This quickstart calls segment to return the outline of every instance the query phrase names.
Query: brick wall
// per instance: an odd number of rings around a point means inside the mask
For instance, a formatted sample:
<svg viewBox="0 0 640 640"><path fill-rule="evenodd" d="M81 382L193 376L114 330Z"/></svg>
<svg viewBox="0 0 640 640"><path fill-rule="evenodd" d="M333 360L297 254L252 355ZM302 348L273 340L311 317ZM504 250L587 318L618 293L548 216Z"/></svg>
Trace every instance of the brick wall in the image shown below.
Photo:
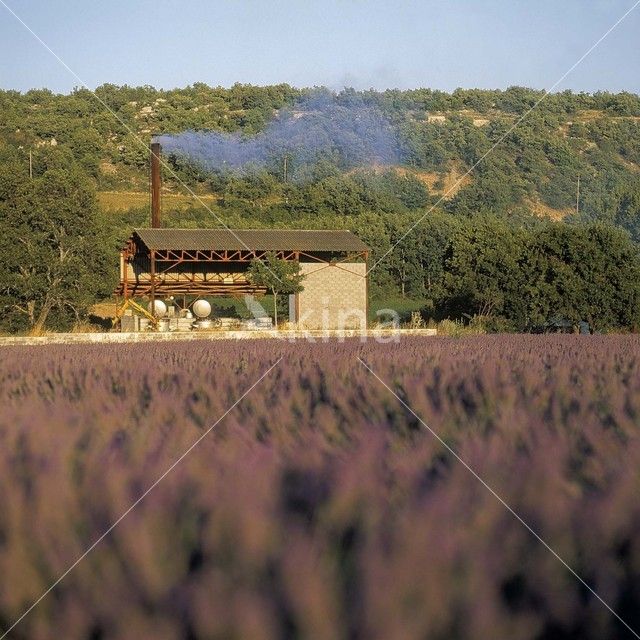
<svg viewBox="0 0 640 640"><path fill-rule="evenodd" d="M306 275L302 283L304 290L296 295L297 322L300 328L314 329L366 328L367 294L366 274L367 268L365 263L338 263L334 264L318 263L300 263L300 272Z"/></svg>

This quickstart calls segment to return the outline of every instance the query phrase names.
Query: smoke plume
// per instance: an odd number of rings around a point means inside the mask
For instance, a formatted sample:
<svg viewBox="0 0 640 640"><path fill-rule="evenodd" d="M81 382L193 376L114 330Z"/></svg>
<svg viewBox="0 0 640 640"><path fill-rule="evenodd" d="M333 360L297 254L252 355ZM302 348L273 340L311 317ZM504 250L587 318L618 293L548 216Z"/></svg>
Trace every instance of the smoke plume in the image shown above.
<svg viewBox="0 0 640 640"><path fill-rule="evenodd" d="M366 103L360 99L341 101L339 96L323 92L300 101L290 108L281 110L263 131L250 138L238 132L228 133L209 131L187 131L181 134L158 136L155 140L161 143L165 152L194 161L209 171L232 171L243 172L262 168L271 169L282 166L287 157L290 178L295 179L307 168L324 158L343 169L376 163L389 164L399 161L397 136L391 124L378 107Z"/></svg>

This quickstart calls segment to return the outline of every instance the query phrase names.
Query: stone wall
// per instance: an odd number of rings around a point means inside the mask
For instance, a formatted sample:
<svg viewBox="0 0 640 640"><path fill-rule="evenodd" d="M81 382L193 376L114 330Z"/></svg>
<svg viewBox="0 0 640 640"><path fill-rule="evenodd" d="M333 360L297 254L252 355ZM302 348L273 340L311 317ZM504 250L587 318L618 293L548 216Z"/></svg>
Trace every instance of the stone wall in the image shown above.
<svg viewBox="0 0 640 640"><path fill-rule="evenodd" d="M366 328L367 292L366 263L300 263L300 270L305 276L302 283L304 290L296 295L296 323L300 328L311 329L339 329Z"/></svg>

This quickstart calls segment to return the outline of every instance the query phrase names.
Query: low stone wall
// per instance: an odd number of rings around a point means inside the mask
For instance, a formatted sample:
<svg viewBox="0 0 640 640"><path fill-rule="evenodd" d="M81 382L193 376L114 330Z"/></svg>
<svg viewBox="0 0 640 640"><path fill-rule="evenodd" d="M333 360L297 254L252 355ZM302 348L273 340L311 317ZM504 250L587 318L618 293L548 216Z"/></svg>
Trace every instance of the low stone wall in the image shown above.
<svg viewBox="0 0 640 640"><path fill-rule="evenodd" d="M158 332L140 333L63 333L51 334L39 337L0 337L0 346L22 346L65 344L106 344L183 341L241 340L254 339L309 340L315 341L346 338L379 339L389 341L406 336L436 336L436 329L371 329L366 331L356 330L312 330L232 331L184 332L162 333Z"/></svg>

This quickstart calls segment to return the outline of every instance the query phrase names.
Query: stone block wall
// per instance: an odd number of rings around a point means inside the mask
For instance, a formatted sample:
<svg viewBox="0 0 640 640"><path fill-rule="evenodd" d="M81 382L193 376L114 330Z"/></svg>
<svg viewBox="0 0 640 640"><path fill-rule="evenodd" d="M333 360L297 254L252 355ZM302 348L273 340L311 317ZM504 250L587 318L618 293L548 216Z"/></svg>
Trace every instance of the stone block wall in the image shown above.
<svg viewBox="0 0 640 640"><path fill-rule="evenodd" d="M331 264L315 263L300 263L300 270L305 276L302 284L305 290L295 295L296 324L303 329L339 329L366 328L367 300L367 280L366 275L367 267L365 263L339 263Z"/></svg>

